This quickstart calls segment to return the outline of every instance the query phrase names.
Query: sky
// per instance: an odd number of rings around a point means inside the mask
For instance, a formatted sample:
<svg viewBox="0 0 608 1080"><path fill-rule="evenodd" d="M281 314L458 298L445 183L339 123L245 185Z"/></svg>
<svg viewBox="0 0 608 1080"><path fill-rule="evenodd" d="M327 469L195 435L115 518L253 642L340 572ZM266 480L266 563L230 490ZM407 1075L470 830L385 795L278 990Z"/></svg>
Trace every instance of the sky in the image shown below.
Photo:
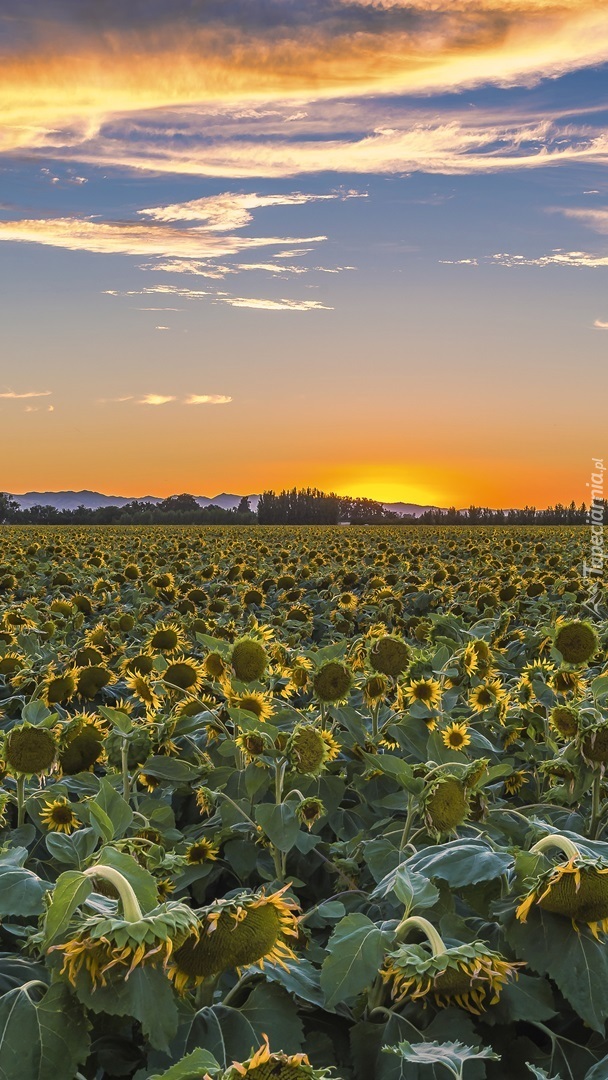
<svg viewBox="0 0 608 1080"><path fill-rule="evenodd" d="M0 488L14 493L85 488L123 496L237 493L308 484L345 494L436 505L539 506L585 499L593 458L604 457L608 379L608 4L601 0L171 0L0 0L0 436L3 446Z"/></svg>

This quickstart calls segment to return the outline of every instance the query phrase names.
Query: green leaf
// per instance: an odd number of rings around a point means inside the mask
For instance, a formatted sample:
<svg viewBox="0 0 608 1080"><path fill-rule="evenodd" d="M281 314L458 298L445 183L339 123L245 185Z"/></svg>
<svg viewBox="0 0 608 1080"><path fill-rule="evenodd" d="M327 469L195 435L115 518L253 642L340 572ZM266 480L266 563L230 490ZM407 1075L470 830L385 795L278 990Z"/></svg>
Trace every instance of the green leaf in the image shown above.
<svg viewBox="0 0 608 1080"><path fill-rule="evenodd" d="M198 1011L191 1022L186 1045L187 1051L197 1046L202 1046L208 1051L213 1054L223 1068L229 1067L233 1061L246 1059L259 1044L259 1040L255 1030L247 1018L238 1010L219 1004Z"/></svg>
<svg viewBox="0 0 608 1080"><path fill-rule="evenodd" d="M526 1062L526 1066L531 1074L538 1080L562 1080L561 1074L556 1074L555 1076L550 1078L548 1073L543 1069L528 1062ZM603 1073L598 1074L593 1078L590 1073L587 1073L584 1080L604 1080L605 1074Z"/></svg>
<svg viewBox="0 0 608 1080"><path fill-rule="evenodd" d="M0 1000L0 1080L72 1080L79 1066L89 1055L89 1042L86 1017L65 983L58 982L49 987L41 1001L36 1004L29 996L30 986L26 985L4 995Z"/></svg>
<svg viewBox="0 0 608 1080"><path fill-rule="evenodd" d="M123 836L133 819L133 812L130 806L105 777L100 782L100 790L94 801L94 805L100 806L109 819L113 827L113 838L119 839Z"/></svg>
<svg viewBox="0 0 608 1080"><path fill-rule="evenodd" d="M517 980L506 985L503 989L499 1003L491 1009L487 1017L490 1021L496 1018L498 1022L512 1023L519 1020L530 1022L545 1022L556 1015L554 996L549 982L544 978L535 977L520 973Z"/></svg>
<svg viewBox="0 0 608 1080"><path fill-rule="evenodd" d="M181 1060L161 1074L156 1073L151 1076L149 1080L200 1080L201 1075L209 1071L219 1070L219 1064L210 1052L201 1048L197 1048Z"/></svg>
<svg viewBox="0 0 608 1080"><path fill-rule="evenodd" d="M264 966L264 974L266 979L281 984L290 993L304 1001L320 1007L324 1007L325 999L320 984L320 972L311 962L304 957L299 957L295 961L287 959L284 966L265 961Z"/></svg>
<svg viewBox="0 0 608 1080"><path fill-rule="evenodd" d="M526 924L515 919L514 909L510 909L502 914L506 937L519 959L524 959L532 969L542 974L548 974L578 1015L594 1030L603 1034L605 1022L608 1017L608 953L604 943L596 940L588 929L582 925L577 933L567 919L547 912L536 906L530 910Z"/></svg>
<svg viewBox="0 0 608 1080"><path fill-rule="evenodd" d="M391 942L393 935L381 929L362 913L353 913L342 920L336 927L327 945L328 953L321 971L321 987L325 995L327 1008L332 1008L340 1002L351 999L372 982L379 969L385 950Z"/></svg>
<svg viewBox="0 0 608 1080"><path fill-rule="evenodd" d="M136 967L128 977L118 982L110 982L105 986L99 985L93 990L88 972L81 969L76 980L76 993L82 1004L95 1013L106 1013L110 1015L132 1017L140 1022L144 1033L153 1048L168 1052L170 1042L177 1030L178 1016L176 1000L169 980L159 968L149 965L144 967Z"/></svg>
<svg viewBox="0 0 608 1080"><path fill-rule="evenodd" d="M90 817L92 827L99 837L104 842L108 842L114 839L114 827L110 818L104 809L99 804L94 801L90 801L85 805Z"/></svg>
<svg viewBox="0 0 608 1080"><path fill-rule="evenodd" d="M504 852L495 852L489 844L479 839L460 839L421 850L409 859L406 864L409 870L421 873L428 878L444 880L451 886L456 888L496 878L502 875L513 866L514 860L512 856Z"/></svg>
<svg viewBox="0 0 608 1080"><path fill-rule="evenodd" d="M370 895L370 899L383 898L393 894L405 907L405 914L409 914L415 910L423 910L433 906L439 899L439 891L426 877L407 868L406 863L402 864L385 876Z"/></svg>
<svg viewBox="0 0 608 1080"><path fill-rule="evenodd" d="M281 986L271 983L258 983L239 1012L249 1020L257 1035L259 1044L261 1044L263 1035L268 1035L271 1050L282 1050L287 1053L296 1053L302 1050L304 1039L303 1025L298 1013L297 1006L291 996Z"/></svg>
<svg viewBox="0 0 608 1080"><path fill-rule="evenodd" d="M34 700L25 705L22 711L22 720L35 726L43 724L51 718L56 715L51 712L43 701L39 700Z"/></svg>
<svg viewBox="0 0 608 1080"><path fill-rule="evenodd" d="M134 727L131 717L127 714L118 709L103 706L99 706L98 710L104 718L108 720L115 728L123 734L128 734Z"/></svg>
<svg viewBox="0 0 608 1080"><path fill-rule="evenodd" d="M584 1080L604 1080L608 1075L608 1054L595 1064L585 1075ZM561 1080L561 1078L557 1077L556 1078L552 1078L552 1080Z"/></svg>
<svg viewBox="0 0 608 1080"><path fill-rule="evenodd" d="M596 678L591 683L591 690L594 697L598 699L608 694L608 674L603 674Z"/></svg>
<svg viewBox="0 0 608 1080"><path fill-rule="evenodd" d="M52 886L50 882L45 881L29 870L20 866L0 865L0 916L10 915L27 917L41 915L44 910L43 898L45 894Z"/></svg>
<svg viewBox="0 0 608 1080"><path fill-rule="evenodd" d="M385 1051L400 1057L405 1061L417 1064L442 1064L458 1079L462 1074L464 1065L467 1061L480 1059L497 1061L501 1058L489 1048L476 1049L458 1042L421 1042L413 1045L405 1041L393 1047L383 1047Z"/></svg>
<svg viewBox="0 0 608 1080"><path fill-rule="evenodd" d="M92 884L91 879L78 871L71 870L65 872L58 877L52 896L51 902L46 915L44 931L44 940L47 947L56 939L69 924L72 916L81 903L88 897L92 890Z"/></svg>
<svg viewBox="0 0 608 1080"><path fill-rule="evenodd" d="M183 783L193 781L201 775L201 769L178 759L161 756L154 756L147 760L142 768L145 774L160 779L164 779L174 783Z"/></svg>
<svg viewBox="0 0 608 1080"><path fill-rule="evenodd" d="M396 781L404 789L413 794L419 794L425 785L421 779L414 778L412 767L400 758L389 754L376 755L361 753L370 768L379 770Z"/></svg>
<svg viewBox="0 0 608 1080"><path fill-rule="evenodd" d="M300 824L290 803L285 802L279 805L261 804L256 808L255 819L271 842L282 852L289 852L294 846L300 828Z"/></svg>

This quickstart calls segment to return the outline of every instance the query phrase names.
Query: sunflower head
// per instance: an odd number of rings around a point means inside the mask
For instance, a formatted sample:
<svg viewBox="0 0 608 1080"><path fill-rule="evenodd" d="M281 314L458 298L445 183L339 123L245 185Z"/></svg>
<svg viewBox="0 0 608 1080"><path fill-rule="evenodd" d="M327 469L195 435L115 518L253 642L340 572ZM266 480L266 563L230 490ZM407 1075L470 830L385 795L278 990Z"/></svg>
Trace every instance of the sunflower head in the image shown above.
<svg viewBox="0 0 608 1080"><path fill-rule="evenodd" d="M60 798L45 801L39 818L49 831L54 831L62 833L69 834L80 826L80 820L74 811L70 802L65 798Z"/></svg>
<svg viewBox="0 0 608 1080"><path fill-rule="evenodd" d="M109 669L103 665L88 665L79 671L77 679L77 691L79 696L88 700L93 700L102 689L115 681L115 677Z"/></svg>
<svg viewBox="0 0 608 1080"><path fill-rule="evenodd" d="M562 623L557 630L554 641L555 646L565 662L574 666L579 666L585 664L591 660L599 648L599 641L597 632L591 623L579 620Z"/></svg>
<svg viewBox="0 0 608 1080"><path fill-rule="evenodd" d="M429 955L428 949L420 945L401 944L387 955L380 973L384 981L391 984L391 996L398 1003L408 1000L425 1002L430 999L440 1008L456 1005L475 1015L480 1015L487 1007L497 1003L505 984L515 976L521 964L509 962L482 942L478 941L447 948L435 955Z"/></svg>
<svg viewBox="0 0 608 1080"><path fill-rule="evenodd" d="M208 787L202 786L196 789L195 794L196 804L199 810L201 817L208 817L212 814L215 807L216 798L213 792Z"/></svg>
<svg viewBox="0 0 608 1080"><path fill-rule="evenodd" d="M429 781L422 798L422 808L427 828L436 836L453 833L466 819L469 813L470 798L467 785L457 776L444 773Z"/></svg>
<svg viewBox="0 0 608 1080"><path fill-rule="evenodd" d="M326 809L323 803L319 798L313 797L309 797L302 800L296 807L296 815L301 824L305 824L309 831L310 831L315 823L326 814Z"/></svg>
<svg viewBox="0 0 608 1080"><path fill-rule="evenodd" d="M311 724L301 724L296 725L287 744L286 751L291 767L300 774L318 775L322 772L329 757L328 746L320 730Z"/></svg>
<svg viewBox="0 0 608 1080"><path fill-rule="evenodd" d="M180 992L210 976L232 969L238 969L255 964L262 968L265 960L279 964L295 955L285 939L298 935L294 903L284 898L285 887L281 890L267 895L263 890L258 893L242 893L231 899L218 900L198 912L199 925L175 952L168 974Z"/></svg>
<svg viewBox="0 0 608 1080"><path fill-rule="evenodd" d="M565 739L572 739L578 734L579 728L579 718L576 712L570 707L557 705L551 711L549 721L551 728L561 737Z"/></svg>
<svg viewBox="0 0 608 1080"><path fill-rule="evenodd" d="M216 861L219 851L219 845L205 838L202 838L189 845L184 854L189 865L201 865L209 862Z"/></svg>
<svg viewBox="0 0 608 1080"><path fill-rule="evenodd" d="M239 639L234 643L231 654L231 663L236 679L245 683L257 681L261 679L268 665L268 654L263 644L254 638L244 637Z"/></svg>
<svg viewBox="0 0 608 1080"><path fill-rule="evenodd" d="M41 691L41 699L49 706L56 704L65 704L73 698L77 691L79 674L78 669L73 668L60 673L50 671L44 680Z"/></svg>
<svg viewBox="0 0 608 1080"><path fill-rule="evenodd" d="M17 775L29 776L46 772L52 768L57 756L57 744L52 734L48 729L32 725L28 723L24 723L11 729L5 739L2 757L6 764L7 772Z"/></svg>
<svg viewBox="0 0 608 1080"><path fill-rule="evenodd" d="M269 719L273 713L272 696L267 693L252 690L244 692L240 694L233 693L229 695L229 702L233 706L249 713L262 723Z"/></svg>
<svg viewBox="0 0 608 1080"><path fill-rule="evenodd" d="M434 708L439 702L441 694L441 686L438 680L430 678L421 678L411 680L407 685L401 688L401 697L411 705L418 702L426 705L428 709Z"/></svg>
<svg viewBox="0 0 608 1080"><path fill-rule="evenodd" d="M263 1035L263 1045L244 1062L233 1062L230 1067L217 1076L216 1080L239 1080L243 1077L248 1077L252 1080L320 1080L329 1076L331 1069L315 1069L311 1065L307 1055L300 1053L293 1055L288 1055L283 1052L271 1053L267 1036Z"/></svg>
<svg viewBox="0 0 608 1080"><path fill-rule="evenodd" d="M198 693L204 680L205 673L201 664L194 659L183 656L170 661L163 675L163 681L171 693L182 691L194 694Z"/></svg>
<svg viewBox="0 0 608 1080"><path fill-rule="evenodd" d="M536 878L516 909L516 916L519 921L526 922L530 910L535 904L544 910L570 919L576 931L579 923L587 923L595 937L599 938L599 932L608 933L608 863L600 858L589 858L580 854L556 865Z"/></svg>
<svg viewBox="0 0 608 1080"><path fill-rule="evenodd" d="M605 765L608 761L608 721L603 720L586 727L578 733L578 746L584 759L594 765Z"/></svg>
<svg viewBox="0 0 608 1080"><path fill-rule="evenodd" d="M206 677L212 680L217 680L222 678L225 674L227 670L227 666L225 661L219 652L209 652L205 657L202 663Z"/></svg>
<svg viewBox="0 0 608 1080"><path fill-rule="evenodd" d="M329 660L322 664L315 673L313 680L313 687L315 696L320 703L330 704L345 700L348 696L353 680L352 673L346 665L337 660Z"/></svg>
<svg viewBox="0 0 608 1080"><path fill-rule="evenodd" d="M466 723L451 722L441 733L441 737L444 745L449 749L460 751L467 747L471 741L471 736L468 731L468 727Z"/></svg>
<svg viewBox="0 0 608 1080"><path fill-rule="evenodd" d="M150 651L155 653L170 654L177 651L183 647L184 643L184 633L181 627L175 623L162 623L158 622L147 639L147 645Z"/></svg>
<svg viewBox="0 0 608 1080"><path fill-rule="evenodd" d="M386 635L375 640L369 651L369 661L373 670L390 677L395 678L404 672L408 666L410 650L408 645L399 638L391 635Z"/></svg>
<svg viewBox="0 0 608 1080"><path fill-rule="evenodd" d="M363 685L362 691L364 700L368 707L373 707L383 700L388 692L389 688L389 681L386 675L380 673L369 676Z"/></svg>

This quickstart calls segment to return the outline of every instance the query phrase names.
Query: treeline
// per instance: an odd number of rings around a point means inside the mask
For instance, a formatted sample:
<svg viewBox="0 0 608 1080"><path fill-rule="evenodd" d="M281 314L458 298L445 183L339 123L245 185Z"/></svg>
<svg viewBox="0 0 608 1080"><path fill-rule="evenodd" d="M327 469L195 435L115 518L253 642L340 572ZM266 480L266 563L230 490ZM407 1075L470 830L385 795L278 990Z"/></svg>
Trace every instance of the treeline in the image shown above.
<svg viewBox="0 0 608 1080"><path fill-rule="evenodd" d="M461 510L454 508L428 510L418 517L397 514L385 509L381 503L370 499L342 497L334 493L325 493L315 488L293 489L278 492L267 490L260 496L257 513L251 510L248 498L243 498L235 509L227 510L215 505L200 507L193 495L185 494L171 496L156 504L134 500L122 506L109 506L93 509L80 506L72 510L39 505L23 510L10 495L0 493L0 524L39 525L234 525L336 525L342 523L358 524L451 525L589 525L589 510L584 502L579 507L573 501L567 506L560 504L541 510L528 506L521 509L497 510L474 506ZM603 502L603 521L608 524L608 501Z"/></svg>
<svg viewBox="0 0 608 1080"><path fill-rule="evenodd" d="M257 518L259 524L284 524L303 525L308 524L327 525L338 524L345 521L354 524L380 524L390 522L398 523L401 519L398 515L388 512L380 503L370 499L357 499L339 496L334 493L325 493L315 488L298 489L294 488L277 493L271 490L263 492L258 503Z"/></svg>
<svg viewBox="0 0 608 1080"><path fill-rule="evenodd" d="M235 509L227 510L215 505L200 507L193 495L183 494L170 497L156 504L134 500L122 506L109 506L91 509L82 505L74 509L59 509L51 505L36 505L27 509L21 509L16 501L6 495L0 495L0 523L27 525L188 525L256 524L256 514L251 510L248 498L243 498Z"/></svg>
<svg viewBox="0 0 608 1080"><path fill-rule="evenodd" d="M453 507L446 510L436 509L427 511L414 520L420 524L473 525L589 525L589 509L584 502L577 506L573 500L568 506L559 503L542 510L534 507L526 506L522 509L496 510L488 508L472 506L465 510L458 510ZM603 500L603 521L608 523L608 501Z"/></svg>

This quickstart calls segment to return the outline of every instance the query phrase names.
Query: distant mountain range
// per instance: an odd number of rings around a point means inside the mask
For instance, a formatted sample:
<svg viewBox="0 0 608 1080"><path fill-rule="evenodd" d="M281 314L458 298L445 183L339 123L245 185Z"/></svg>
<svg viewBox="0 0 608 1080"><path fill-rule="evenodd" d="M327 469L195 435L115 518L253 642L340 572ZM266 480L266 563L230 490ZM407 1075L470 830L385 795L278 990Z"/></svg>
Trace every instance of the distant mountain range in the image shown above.
<svg viewBox="0 0 608 1080"><path fill-rule="evenodd" d="M91 509L113 506L122 507L135 498L107 495L89 490L74 491L68 490L55 492L51 491L42 492L34 491L11 495L23 510L36 505L51 506L61 510L73 510L80 506ZM238 506L243 496L223 492L213 497L195 496L201 508L213 505L229 511ZM436 509L435 507L400 502L383 504L385 509L403 515L419 516L427 510ZM155 504L164 501L161 497L147 495L138 498L138 501ZM248 496L252 510L256 510L260 495L252 494Z"/></svg>

